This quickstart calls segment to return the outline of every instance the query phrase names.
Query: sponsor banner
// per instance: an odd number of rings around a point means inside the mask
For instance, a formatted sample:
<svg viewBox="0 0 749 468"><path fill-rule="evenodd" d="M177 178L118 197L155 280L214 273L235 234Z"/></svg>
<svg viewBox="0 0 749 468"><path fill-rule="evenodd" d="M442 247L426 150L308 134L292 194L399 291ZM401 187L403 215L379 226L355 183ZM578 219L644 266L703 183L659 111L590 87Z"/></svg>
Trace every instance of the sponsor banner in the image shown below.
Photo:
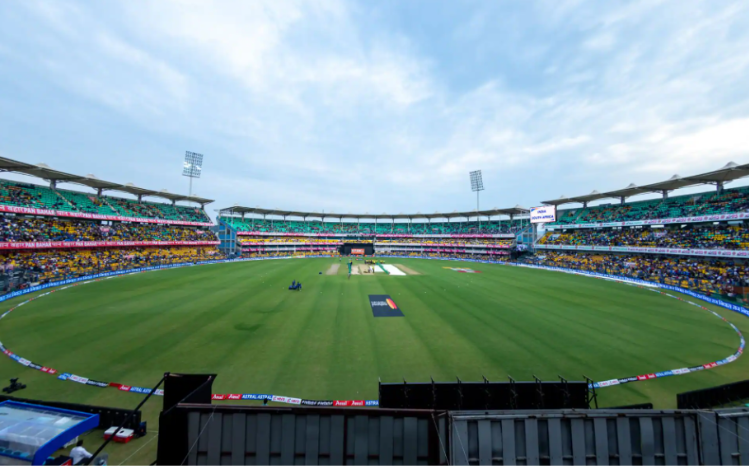
<svg viewBox="0 0 749 468"><path fill-rule="evenodd" d="M67 379L74 382L82 384L86 384L87 383L89 379L88 378L75 375L69 375L71 376Z"/></svg>
<svg viewBox="0 0 749 468"><path fill-rule="evenodd" d="M242 400L263 400L268 399L268 400L272 399L273 395L265 394L242 394Z"/></svg>
<svg viewBox="0 0 749 468"><path fill-rule="evenodd" d="M307 400L303 400L302 399L301 404L305 406L333 406L334 402L335 401L329 401Z"/></svg>
<svg viewBox="0 0 749 468"><path fill-rule="evenodd" d="M363 400L336 400L334 401L333 402L333 406L344 407L366 406L365 401Z"/></svg>
<svg viewBox="0 0 749 468"><path fill-rule="evenodd" d="M227 395L223 394L212 394L211 396L211 400L225 400L227 397Z"/></svg>
<svg viewBox="0 0 749 468"><path fill-rule="evenodd" d="M511 249L515 244L460 244L456 243L452 244L426 243L418 243L376 242L373 244L378 247L397 247L418 248L429 247L427 248L442 247L464 248L487 249ZM275 246L280 244L271 244ZM272 245L267 243L264 245Z"/></svg>
<svg viewBox="0 0 749 468"><path fill-rule="evenodd" d="M272 401L277 402L283 403L294 404L298 405L301 404L302 399L289 397L281 396L275 396L275 394L272 398Z"/></svg>
<svg viewBox="0 0 749 468"><path fill-rule="evenodd" d="M72 375L68 373L64 373L60 375L59 374L58 379L61 380L65 381L68 380L71 376Z"/></svg>
<svg viewBox="0 0 749 468"><path fill-rule="evenodd" d="M604 388L602 387L607 387L617 385L621 384L620 383L618 379L612 379L610 380L609 380L598 382L599 387Z"/></svg>
<svg viewBox="0 0 749 468"><path fill-rule="evenodd" d="M230 400L241 400L242 398L242 394L228 394L227 399Z"/></svg>
<svg viewBox="0 0 749 468"><path fill-rule="evenodd" d="M0 250L37 249L79 248L102 247L127 247L150 246L187 246L210 245L218 245L220 241L145 241L141 242L119 241L112 242L94 241L87 241L83 242L26 242L0 243Z"/></svg>
<svg viewBox="0 0 749 468"><path fill-rule="evenodd" d="M59 211L53 210L0 205L0 212L5 212L43 216L69 217L101 220L135 222L141 223L162 224L186 225L193 226L213 226L214 224L210 222L197 222L148 218L142 218L115 216L86 213Z"/></svg>
<svg viewBox="0 0 749 468"><path fill-rule="evenodd" d="M690 373L690 372L689 368L682 368L678 369L675 369L671 371L673 374L674 375L681 375L685 374Z"/></svg>
<svg viewBox="0 0 749 468"><path fill-rule="evenodd" d="M595 228L606 227L640 226L645 225L672 224L699 223L704 222L749 219L749 212L735 213L690 217L672 218L642 220L621 222L594 223L576 224L547 225L547 229Z"/></svg>
<svg viewBox="0 0 749 468"><path fill-rule="evenodd" d="M365 253L365 249L361 248L353 248L349 250L352 255L364 255Z"/></svg>
<svg viewBox="0 0 749 468"><path fill-rule="evenodd" d="M378 233L376 234L357 234L357 236L365 236L379 238L485 238L514 239L516 234L418 234ZM348 237L352 235L351 233L344 234L338 233L300 233L278 232L246 231L237 231L236 236L267 236L290 237Z"/></svg>
<svg viewBox="0 0 749 468"><path fill-rule="evenodd" d="M403 312L389 295L369 295L369 300L372 311L374 317L399 317L403 316Z"/></svg>
<svg viewBox="0 0 749 468"><path fill-rule="evenodd" d="M97 386L95 387L105 388L109 386L110 385L106 382L99 381L88 379L86 383L88 385Z"/></svg>

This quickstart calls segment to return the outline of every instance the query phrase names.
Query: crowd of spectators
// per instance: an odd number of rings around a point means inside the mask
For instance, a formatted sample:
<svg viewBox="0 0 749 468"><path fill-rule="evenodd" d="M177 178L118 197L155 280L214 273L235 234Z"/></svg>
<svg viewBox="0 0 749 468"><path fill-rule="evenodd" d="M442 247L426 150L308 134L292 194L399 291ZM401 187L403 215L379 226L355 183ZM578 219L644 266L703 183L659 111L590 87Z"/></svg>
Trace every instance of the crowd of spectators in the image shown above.
<svg viewBox="0 0 749 468"><path fill-rule="evenodd" d="M744 212L749 210L749 188L745 187L725 190L720 194L715 191L660 199L656 199L620 204L608 204L597 206L564 210L560 210L558 214L558 221L550 224L578 224L604 222L621 222L648 219L655 219L674 218Z"/></svg>
<svg viewBox="0 0 749 468"><path fill-rule="evenodd" d="M608 255L574 252L576 253L548 253L525 257L521 260L526 263L574 269L622 276L692 289L709 294L721 294L729 296L736 294L738 288L749 286L749 264L733 260L704 258L627 255Z"/></svg>
<svg viewBox="0 0 749 468"><path fill-rule="evenodd" d="M745 228L743 224L738 225L719 224L721 225L693 226L666 228L619 228L597 229L580 229L563 233L548 231L538 243L548 245L571 245L616 246L704 249L742 250L749 249L749 230Z"/></svg>
<svg viewBox="0 0 749 468"><path fill-rule="evenodd" d="M246 244L250 245L255 244L339 244L343 241L340 239L328 239L313 237L302 237L280 236L254 237L256 236L238 236L237 241L241 244Z"/></svg>
<svg viewBox="0 0 749 468"><path fill-rule="evenodd" d="M480 238L411 238L404 238L377 239L376 243L389 244L432 245L448 245L457 247L468 246L499 245L505 248L509 248L515 243L504 239ZM346 242L344 239L330 239L315 237L270 236L238 236L237 241L242 245L271 244L339 244ZM371 239L355 240L356 243L374 243Z"/></svg>
<svg viewBox="0 0 749 468"><path fill-rule="evenodd" d="M477 221L464 222L455 221L451 222L415 223L390 223L386 222L374 223L339 222L266 220L262 219L244 219L233 217L228 217L220 219L239 231L301 233L325 235L326 234L352 234L387 236L389 234L418 234L423 235L470 234L490 234L515 233L528 227L528 220L504 220L482 221L480 225Z"/></svg>
<svg viewBox="0 0 749 468"><path fill-rule="evenodd" d="M214 247L203 248L199 247L175 247L171 248L126 248L104 249L75 249L16 251L0 253L0 269L6 275L25 275L29 282L47 282L60 279L104 272L157 265L203 261L223 258L222 254Z"/></svg>
<svg viewBox="0 0 749 468"><path fill-rule="evenodd" d="M209 221L202 209L194 206L189 206L141 201L80 192L61 189L44 187L25 183L0 180L0 204L24 207L87 213L94 214L165 219L186 221L205 222Z"/></svg>
<svg viewBox="0 0 749 468"><path fill-rule="evenodd" d="M0 217L0 242L56 242L89 241L216 241L216 235L205 228L158 224L120 223L103 224L97 221L71 219L39 218L6 215Z"/></svg>
<svg viewBox="0 0 749 468"><path fill-rule="evenodd" d="M512 240L487 238L396 238L394 239L378 239L376 243L391 244L403 244L426 245L448 245L457 247L468 246L498 245L504 248L510 248L514 243Z"/></svg>

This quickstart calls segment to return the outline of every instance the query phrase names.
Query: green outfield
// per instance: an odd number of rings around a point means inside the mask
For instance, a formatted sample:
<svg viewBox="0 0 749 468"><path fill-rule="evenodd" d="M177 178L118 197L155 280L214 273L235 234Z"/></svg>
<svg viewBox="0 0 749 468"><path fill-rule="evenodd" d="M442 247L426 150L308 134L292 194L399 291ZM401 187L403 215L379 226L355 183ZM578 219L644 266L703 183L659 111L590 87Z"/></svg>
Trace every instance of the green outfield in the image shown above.
<svg viewBox="0 0 749 468"><path fill-rule="evenodd" d="M218 373L215 393L265 393L312 399L377 399L377 382L443 380L506 380L508 374L518 380L567 378L581 381L583 373L597 381L702 364L725 358L736 351L740 339L728 325L707 311L644 289L593 278L507 266L430 260L384 260L402 266L407 275L363 274L348 276L345 262L334 275L329 269L338 259L290 259L201 266L130 275L58 291L27 304L0 320L0 340L13 352L36 363L97 380L147 387L157 383L165 371ZM660 408L675 406L675 393L744 379L749 372L749 357L708 371L602 389L599 394L602 407L651 401ZM29 386L17 396L133 408L142 396L65 382L2 357L0 365L4 378L17 377ZM403 317L373 317L368 295L389 295L403 313ZM749 319L729 311L710 306L749 335ZM146 406L145 417L153 430L160 400ZM149 463L154 456L149 448L130 461ZM303 291L286 290L293 279L303 283ZM2 305L4 311L27 298L17 298ZM482 273L463 273L446 268L471 268Z"/></svg>

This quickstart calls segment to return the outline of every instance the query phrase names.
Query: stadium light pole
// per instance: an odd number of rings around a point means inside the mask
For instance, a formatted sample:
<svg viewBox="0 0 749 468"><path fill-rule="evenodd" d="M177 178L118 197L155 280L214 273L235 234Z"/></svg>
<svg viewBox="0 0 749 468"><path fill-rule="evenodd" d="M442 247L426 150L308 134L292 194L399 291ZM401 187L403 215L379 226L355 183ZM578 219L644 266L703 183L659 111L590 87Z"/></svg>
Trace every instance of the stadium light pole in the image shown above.
<svg viewBox="0 0 749 468"><path fill-rule="evenodd" d="M183 167L183 176L189 177L189 196L192 197L192 180L195 178L200 178L202 170L203 155L194 152L186 151Z"/></svg>
<svg viewBox="0 0 749 468"><path fill-rule="evenodd" d="M479 213L479 193L484 190L482 178L482 172L483 171L479 170L469 172L470 178L472 191L476 192L477 196L477 217L479 221L479 229L481 229L481 223Z"/></svg>

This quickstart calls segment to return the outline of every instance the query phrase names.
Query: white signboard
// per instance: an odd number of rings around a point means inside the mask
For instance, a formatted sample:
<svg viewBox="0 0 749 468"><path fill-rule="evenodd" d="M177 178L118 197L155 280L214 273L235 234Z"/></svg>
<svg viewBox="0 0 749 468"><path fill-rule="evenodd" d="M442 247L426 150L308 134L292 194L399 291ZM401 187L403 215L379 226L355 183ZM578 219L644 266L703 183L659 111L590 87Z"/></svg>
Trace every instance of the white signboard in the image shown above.
<svg viewBox="0 0 749 468"><path fill-rule="evenodd" d="M530 219L531 223L548 223L556 221L556 206L543 206L541 207L531 208Z"/></svg>

